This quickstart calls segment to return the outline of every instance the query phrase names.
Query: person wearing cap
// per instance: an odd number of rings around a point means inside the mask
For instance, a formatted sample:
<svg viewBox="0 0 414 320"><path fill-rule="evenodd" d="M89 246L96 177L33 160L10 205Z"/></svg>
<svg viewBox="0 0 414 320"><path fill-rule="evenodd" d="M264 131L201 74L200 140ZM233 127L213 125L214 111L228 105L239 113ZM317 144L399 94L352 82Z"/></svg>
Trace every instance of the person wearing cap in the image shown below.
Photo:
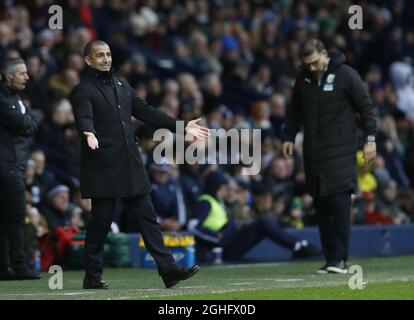
<svg viewBox="0 0 414 320"><path fill-rule="evenodd" d="M250 216L254 217L252 223L241 224L237 224L230 216L227 210L225 202L229 197L228 180L226 176L221 172L217 170L210 173L206 176L204 194L199 197L199 204L194 217L188 222L188 228L196 237L200 246L210 248L210 249L220 247L223 249L223 259L230 261L240 260L251 249L262 240L266 238L292 251L294 258L305 258L311 256L318 255L321 251L304 240L298 239L284 231L275 220L268 217L267 213L271 208L272 203L269 188L262 185L257 186L254 190L255 195L253 209ZM263 196L266 198L263 204ZM270 195L270 202L267 200Z"/></svg>
<svg viewBox="0 0 414 320"><path fill-rule="evenodd" d="M179 212L177 195L176 190L177 185L171 178L172 168L170 164L164 163L152 163L150 166L150 177L152 181L151 190L151 198L162 230L165 231L178 232L186 223L185 215L183 221L179 222Z"/></svg>
<svg viewBox="0 0 414 320"><path fill-rule="evenodd" d="M46 196L45 204L42 205L40 211L45 218L47 222L49 230L52 231L58 227L63 227L73 225L77 227L82 227L84 223L79 223L79 225L74 225L74 219L76 216L75 212L80 209L70 202L70 189L65 185L60 184L53 187L49 190Z"/></svg>
<svg viewBox="0 0 414 320"><path fill-rule="evenodd" d="M29 269L25 258L24 247L25 188L26 172L26 167L29 156L29 149L28 138L33 135L37 127L37 123L29 108L23 102L19 95L20 91L24 90L29 79L25 62L21 59L10 59L4 61L0 70L1 76L0 93L0 209L0 280L21 279L39 279L41 275Z"/></svg>
<svg viewBox="0 0 414 320"><path fill-rule="evenodd" d="M257 181L252 183L251 188L251 192L253 196L253 203L251 208L252 216L256 219L264 219L268 224L270 220L274 230L278 235L279 239L284 239L278 243L292 251L292 258L296 259L301 258L307 258L319 255L321 251L317 246L304 239L300 239L291 235L282 228L282 226L289 225L296 228L296 224L291 222L298 222L290 217L288 221L284 220L283 217L278 216L273 207L273 195L270 187L265 181ZM302 209L301 205L293 200L291 210ZM299 222L303 225L302 221Z"/></svg>
<svg viewBox="0 0 414 320"><path fill-rule="evenodd" d="M317 272L322 273L337 273L344 274L348 272L347 267L351 225L351 194L357 192L357 166L356 157L358 134L356 115L359 115L363 129L363 153L365 164L369 164L376 158L376 117L371 99L357 71L345 63L345 55L338 51L327 51L323 43L317 39L308 39L303 45L301 53L304 68L299 74L293 88L291 103L287 110L286 122L282 135L282 151L286 158L292 158L296 136L303 127L303 154L307 190L314 200L321 240L326 262Z"/></svg>
<svg viewBox="0 0 414 320"><path fill-rule="evenodd" d="M388 180L385 184L381 186L379 194L380 195L377 204L377 209L381 212L387 217L391 219L393 224L398 224L396 225L410 223L411 221L407 214L402 210L399 202L398 193L397 182L394 180Z"/></svg>
<svg viewBox="0 0 414 320"><path fill-rule="evenodd" d="M156 262L160 274L167 289L197 273L200 267L184 268L177 265L173 257L166 249L150 196L151 185L138 147L138 142L135 136L131 119L133 117L156 128L164 128L176 132L178 120L151 106L145 101L136 96L135 92L125 80L114 75L112 68L112 55L108 44L100 40L94 40L85 45L84 56L87 65L85 74L81 81L72 91L71 98L77 130L81 138L81 198L91 198L92 206L91 219L87 228L85 244L86 258L85 275L83 283L83 289L107 289L108 285L103 279L103 246L115 213L116 201L120 198L139 226L146 247ZM208 137L208 129L197 124L201 119L184 122L185 133L193 136L197 139L203 140Z"/></svg>

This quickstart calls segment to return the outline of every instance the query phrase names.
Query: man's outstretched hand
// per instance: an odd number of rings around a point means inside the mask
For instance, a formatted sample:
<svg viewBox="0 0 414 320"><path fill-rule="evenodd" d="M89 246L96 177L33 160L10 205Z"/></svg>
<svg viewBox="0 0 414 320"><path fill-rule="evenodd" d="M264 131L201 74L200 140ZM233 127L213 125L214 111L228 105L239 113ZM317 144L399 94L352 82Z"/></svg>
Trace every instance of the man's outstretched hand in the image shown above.
<svg viewBox="0 0 414 320"><path fill-rule="evenodd" d="M99 149L99 144L97 139L93 133L89 132L84 132L84 134L86 137L88 146L93 150L98 149Z"/></svg>
<svg viewBox="0 0 414 320"><path fill-rule="evenodd" d="M185 128L185 132L195 137L196 137L197 140L204 140L208 138L210 134L208 128L201 126L196 123L202 119L200 118L197 119L189 121L186 127Z"/></svg>

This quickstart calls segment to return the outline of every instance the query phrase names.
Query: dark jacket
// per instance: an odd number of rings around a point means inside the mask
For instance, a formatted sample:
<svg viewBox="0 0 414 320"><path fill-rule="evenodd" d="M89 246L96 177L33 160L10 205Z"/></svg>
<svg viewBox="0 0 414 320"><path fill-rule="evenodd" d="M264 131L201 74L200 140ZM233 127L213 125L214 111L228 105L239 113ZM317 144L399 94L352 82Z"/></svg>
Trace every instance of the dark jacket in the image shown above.
<svg viewBox="0 0 414 320"><path fill-rule="evenodd" d="M130 197L150 192L150 183L138 147L138 143L131 120L131 116L157 128L166 128L174 132L177 120L152 107L135 95L133 90L126 81L115 76L110 72L101 72L89 68L82 80L73 90L71 97L78 132L81 137L81 193L83 198L102 197ZM94 132L99 142L99 149L93 150L89 148L83 132Z"/></svg>
<svg viewBox="0 0 414 320"><path fill-rule="evenodd" d="M29 153L28 137L32 136L37 127L37 123L29 108L24 105L17 92L13 91L6 87L1 82L0 87L0 164L2 171L6 166L8 171L13 170L12 167L19 170L20 174L24 174Z"/></svg>
<svg viewBox="0 0 414 320"><path fill-rule="evenodd" d="M178 222L178 204L176 190L176 184L173 180L169 179L163 184L158 184L154 181L151 186L151 197L153 205L158 217L162 219L171 218L175 218Z"/></svg>
<svg viewBox="0 0 414 320"><path fill-rule="evenodd" d="M345 58L343 54L338 52L333 52L329 54L330 60L327 70L324 74L320 84L305 71L301 72L296 81L293 91L292 100L287 112L287 119L283 134L283 141L289 141L294 142L296 135L303 126L304 132L304 140L303 145L306 180L308 190L312 196L324 196L342 191L351 189L355 191L357 187L356 171L357 131L356 113L360 114L365 138L369 135L376 135L376 121L372 103L368 93L361 79L356 71L348 65L344 64Z"/></svg>
<svg viewBox="0 0 414 320"><path fill-rule="evenodd" d="M63 212L56 209L53 206L48 200L47 203L40 206L40 212L45 219L46 219L49 231L52 231L58 227L63 227L72 225L72 221L71 221L75 214L76 207L74 204L70 203L67 209Z"/></svg>

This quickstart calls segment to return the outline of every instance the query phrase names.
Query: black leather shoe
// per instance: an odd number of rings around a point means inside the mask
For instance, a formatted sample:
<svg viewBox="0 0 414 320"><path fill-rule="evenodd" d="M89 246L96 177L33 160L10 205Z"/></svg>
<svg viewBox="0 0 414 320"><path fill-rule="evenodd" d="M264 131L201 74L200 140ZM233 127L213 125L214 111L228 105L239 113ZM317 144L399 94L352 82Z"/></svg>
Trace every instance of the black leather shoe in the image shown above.
<svg viewBox="0 0 414 320"><path fill-rule="evenodd" d="M348 269L345 261L343 259L335 264L328 264L327 268L326 268L328 273L345 274L349 273L348 272Z"/></svg>
<svg viewBox="0 0 414 320"><path fill-rule="evenodd" d="M41 275L38 273L32 270L28 269L25 269L21 270L15 270L15 271L12 277L13 277L13 280L36 280L41 279Z"/></svg>
<svg viewBox="0 0 414 320"><path fill-rule="evenodd" d="M85 277L83 283L83 289L109 289L109 287L107 283L101 278L102 279L89 279Z"/></svg>
<svg viewBox="0 0 414 320"><path fill-rule="evenodd" d="M321 268L316 271L318 274L328 274L328 271L327 270L328 264L325 264L325 265L321 267Z"/></svg>
<svg viewBox="0 0 414 320"><path fill-rule="evenodd" d="M195 275L200 269L199 265L195 265L190 268L185 268L177 265L175 268L168 272L163 275L162 276L163 281L166 287L166 288L170 288L174 286L179 283L179 281L185 280Z"/></svg>

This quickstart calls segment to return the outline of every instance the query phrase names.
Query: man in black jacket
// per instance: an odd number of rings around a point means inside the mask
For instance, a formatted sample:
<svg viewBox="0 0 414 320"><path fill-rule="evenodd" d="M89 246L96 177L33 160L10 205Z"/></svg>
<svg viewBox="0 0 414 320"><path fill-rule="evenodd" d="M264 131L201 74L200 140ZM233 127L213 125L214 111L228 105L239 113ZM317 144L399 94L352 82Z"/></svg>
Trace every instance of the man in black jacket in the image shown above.
<svg viewBox="0 0 414 320"><path fill-rule="evenodd" d="M179 267L164 246L163 240L150 197L150 183L138 147L131 121L132 116L157 128L165 128L175 132L177 120L150 106L135 95L133 90L125 80L114 76L111 70L112 57L109 46L103 41L97 40L86 44L84 51L85 62L88 66L85 77L74 89L71 97L78 133L82 137L81 148L81 188L82 198L92 198L92 217L87 230L85 246L87 259L86 264L86 273L83 286L85 289L108 288L107 283L102 279L103 257L103 245L113 218L117 197L122 199L129 212L133 212L147 248L155 260L166 287L170 287L198 272L199 267L195 265L190 269ZM205 139L208 135L208 129L198 125L196 119L186 123L185 131L200 139Z"/></svg>
<svg viewBox="0 0 414 320"><path fill-rule="evenodd" d="M293 152L295 137L303 126L304 132L303 153L307 188L314 199L322 245L326 260L326 264L317 273L347 273L346 260L347 262L350 230L351 194L357 190L356 166L357 134L356 112L360 115L364 133L364 144L363 148L365 161L368 165L376 156L376 121L371 100L357 72L352 68L344 63L345 59L344 54L337 52L328 53L322 42L316 39L312 39L305 42L302 49L302 57L304 69L299 75L293 89L292 100L287 113L287 119L283 134L283 152L286 158L292 156Z"/></svg>
<svg viewBox="0 0 414 320"><path fill-rule="evenodd" d="M5 60L1 67L0 100L0 226L0 280L19 279L40 279L39 275L28 268L24 252L25 185L26 167L29 155L28 137L32 136L38 125L29 109L23 103L17 92L25 88L28 79L27 70L24 60L20 59Z"/></svg>

